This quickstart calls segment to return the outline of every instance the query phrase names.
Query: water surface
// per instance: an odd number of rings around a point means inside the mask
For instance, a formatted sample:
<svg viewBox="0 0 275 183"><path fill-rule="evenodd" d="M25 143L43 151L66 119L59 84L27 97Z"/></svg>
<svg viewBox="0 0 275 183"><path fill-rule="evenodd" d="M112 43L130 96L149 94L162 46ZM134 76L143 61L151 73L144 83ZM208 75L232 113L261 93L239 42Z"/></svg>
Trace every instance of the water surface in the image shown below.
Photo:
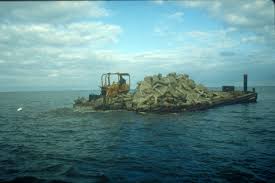
<svg viewBox="0 0 275 183"><path fill-rule="evenodd" d="M41 180L55 180L71 182L95 182L99 181L116 182L274 182L275 176L275 87L270 87L255 88L259 94L258 103L227 106L215 108L203 111L161 115L153 114L140 114L125 111L113 112L101 112L85 113L73 112L72 107L73 100L79 96L87 96L90 91L38 92L10 92L0 93L0 181L8 181L20 177L31 176ZM24 109L17 113L19 107Z"/></svg>

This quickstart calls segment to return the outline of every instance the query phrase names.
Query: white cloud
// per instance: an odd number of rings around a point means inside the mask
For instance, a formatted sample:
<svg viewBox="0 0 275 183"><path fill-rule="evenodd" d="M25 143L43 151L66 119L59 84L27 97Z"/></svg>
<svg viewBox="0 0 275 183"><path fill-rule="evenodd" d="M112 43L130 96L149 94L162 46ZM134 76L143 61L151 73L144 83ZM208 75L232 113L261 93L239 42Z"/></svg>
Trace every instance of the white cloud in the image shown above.
<svg viewBox="0 0 275 183"><path fill-rule="evenodd" d="M209 32L201 31L191 31L186 33L187 35L188 36L192 36L190 37L201 39L201 38L204 39L210 36Z"/></svg>
<svg viewBox="0 0 275 183"><path fill-rule="evenodd" d="M42 82L46 85L51 86L60 84L68 86L74 85L81 88L90 87L96 89L99 84L99 80L102 73L115 71L124 72L128 72L132 74L132 87L135 87L136 82L143 79L144 75L160 73L177 72L186 73L190 74L193 79L203 79L198 77L199 73L205 73L206 76L212 73L229 73L230 70L238 68L238 72L243 73L241 69L246 70L242 65L256 65L263 60L266 60L271 57L261 52L248 52L253 55L248 55L245 58L240 52L230 53L227 50L234 51L234 50L221 47L201 47L199 44L193 43L173 49L166 49L146 51L134 53L130 53L123 51L105 50L107 49L97 50L92 50L86 47L80 48L74 47L58 48L46 47L30 49L26 48L13 49L19 53L23 53L24 57L20 54L13 54L5 57L1 52L0 57L8 61L1 64L0 71L0 78L5 78L9 80L17 76L17 80L29 86L34 82ZM17 62L23 58L25 62ZM34 78L30 81L28 78ZM224 54L220 54L223 50ZM237 62L232 62L233 59ZM231 55L229 59L226 58ZM45 78L49 78L47 81ZM212 34L208 32L207 34Z"/></svg>
<svg viewBox="0 0 275 183"><path fill-rule="evenodd" d="M210 1L199 0L195 1L189 1L177 2L186 7L197 8L207 11L211 17L221 21L225 26L233 28L237 32L239 33L239 38L234 37L236 41L239 39L239 42L247 46L249 45L253 47L257 46L268 54L270 50L267 51L268 47L275 49L275 37L274 24L273 5L271 0L244 0L240 1L236 0L228 1L224 0L220 1L216 0Z"/></svg>
<svg viewBox="0 0 275 183"><path fill-rule="evenodd" d="M207 10L210 14L212 16L223 21L229 25L233 27L244 28L251 31L260 30L264 27L273 28L273 6L271 0L244 0L240 1L236 0L228 1L223 0L221 1L216 0L210 1L196 0L198 1L187 1L179 2L185 6L195 8L201 8Z"/></svg>
<svg viewBox="0 0 275 183"><path fill-rule="evenodd" d="M184 13L182 12L176 12L171 14L167 17L170 19L175 20L180 22L183 21L183 17Z"/></svg>
<svg viewBox="0 0 275 183"><path fill-rule="evenodd" d="M164 4L164 0L153 0L152 2L156 4L160 5Z"/></svg>
<svg viewBox="0 0 275 183"><path fill-rule="evenodd" d="M180 11L178 11L168 14L166 14L162 15L162 17L158 23L154 26L153 32L157 34L155 35L162 36L168 36L172 37L175 36L176 32L175 30L178 28L178 24L183 22L184 18L184 12Z"/></svg>
<svg viewBox="0 0 275 183"><path fill-rule="evenodd" d="M265 41L265 37L263 36L259 36L254 35L250 36L245 36L241 38L241 42L246 43L252 42L253 43L264 43Z"/></svg>
<svg viewBox="0 0 275 183"><path fill-rule="evenodd" d="M111 65L108 60L104 60L97 56L97 52L101 47L106 49L112 44L117 42L122 32L122 28L118 25L106 23L102 20L97 19L108 16L112 13L103 6L104 2L62 2L1 2L0 13L1 18L0 23L0 59L1 57L0 78L1 88L12 85L17 86L25 85L25 87L30 87L44 84L46 86L73 85L73 83L79 86L87 81L87 77L102 71L102 69L108 69ZM78 80L80 84L76 83Z"/></svg>
<svg viewBox="0 0 275 183"><path fill-rule="evenodd" d="M0 8L0 15L3 21L8 22L13 21L17 21L47 23L51 22L54 23L67 22L83 20L91 18L95 18L107 16L110 14L102 5L102 2L91 2L83 1L79 2L69 1L56 1L52 2L16 2L16 4L13 2L2 2Z"/></svg>
<svg viewBox="0 0 275 183"><path fill-rule="evenodd" d="M120 33L123 31L118 25L105 24L101 22L87 22L85 23L75 23L67 24L60 26L49 24L0 24L0 41L3 43L1 44L8 43L10 47L11 45L22 46L37 46L41 45L60 46L78 46L76 45L88 46L90 45L95 47L103 44L116 42Z"/></svg>
<svg viewBox="0 0 275 183"><path fill-rule="evenodd" d="M47 77L58 77L60 75L57 73L52 73L47 75L49 76Z"/></svg>
<svg viewBox="0 0 275 183"><path fill-rule="evenodd" d="M167 36L172 34L174 33L170 30L169 25L168 27L166 23L166 25L163 23L159 24L161 25L157 25L155 26L153 31L155 31L153 32L157 34L155 35L162 36Z"/></svg>
<svg viewBox="0 0 275 183"><path fill-rule="evenodd" d="M257 53L254 49L248 51L238 45L247 45L251 43L267 41L268 27L261 29L262 35L243 35L237 38L232 36L241 26L250 26L250 18L238 19L239 14L230 14L226 9L226 15L222 19L231 26L223 30L194 30L187 32L178 31L178 21L171 21L171 19L182 20L184 14L180 11L165 16L165 21L156 26L154 31L168 42L175 42L179 43L171 49L150 50L133 53L108 48L118 41L123 29L118 25L107 23L102 20L97 20L98 17L107 16L111 13L103 7L101 2L77 2L70 4L72 2L48 2L42 3L26 2L29 6L20 3L18 7L14 7L7 3L0 7L0 14L2 18L0 22L0 80L1 86L11 83L28 87L42 85L53 87L61 85L65 87L75 86L85 88L90 87L97 88L101 73L114 71L129 72L133 75L133 87L135 87L135 82L142 79L144 75L157 73L182 72L197 76L201 73L225 72L233 68L239 68L241 61L245 65L254 64L264 60L270 64L274 64L274 55L271 48L260 49ZM210 8L209 3L203 3L199 1L191 1L193 7L206 7L213 12L213 16L217 16L225 5L216 1ZM251 7L243 7L250 11ZM27 11L32 8L36 11Z"/></svg>

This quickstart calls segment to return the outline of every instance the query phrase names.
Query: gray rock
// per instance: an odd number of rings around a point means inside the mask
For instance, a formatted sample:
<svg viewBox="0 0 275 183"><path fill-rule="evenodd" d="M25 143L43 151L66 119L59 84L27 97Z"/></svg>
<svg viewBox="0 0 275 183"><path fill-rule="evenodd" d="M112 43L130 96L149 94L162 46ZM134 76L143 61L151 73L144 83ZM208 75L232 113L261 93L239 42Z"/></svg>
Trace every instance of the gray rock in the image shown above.
<svg viewBox="0 0 275 183"><path fill-rule="evenodd" d="M110 105L110 109L113 110L119 110L124 109L124 103L119 102L115 102L117 103L112 103L114 104Z"/></svg>
<svg viewBox="0 0 275 183"><path fill-rule="evenodd" d="M133 105L135 109L140 110L146 110L150 108L152 110L161 106L167 108L175 108L180 106L184 106L192 104L199 104L206 101L207 102L209 97L208 90L202 85L196 85L194 81L190 79L188 75L178 75L175 73L170 73L165 77L155 75L151 77L145 77L144 81L140 82L140 84L137 88L137 92L133 95Z"/></svg>
<svg viewBox="0 0 275 183"><path fill-rule="evenodd" d="M212 98L216 98L222 95L207 91L207 88L200 84L196 85L196 83L185 74L170 73L163 77L161 74L150 76L145 77L143 81L139 82L138 83L135 93L122 94L115 97L107 98L104 101L103 97L102 97L92 102L96 109L101 109L108 108L116 110L121 109L133 110L145 112L148 111L171 111L186 110L188 107L202 104L203 105L211 104ZM83 99L78 99L75 103L88 103Z"/></svg>
<svg viewBox="0 0 275 183"><path fill-rule="evenodd" d="M78 97L74 102L75 105L80 105L88 101L83 97Z"/></svg>
<svg viewBox="0 0 275 183"><path fill-rule="evenodd" d="M150 76L146 76L144 79L144 81L150 84L151 84L152 80L152 77Z"/></svg>
<svg viewBox="0 0 275 183"><path fill-rule="evenodd" d="M128 110L132 110L133 106L133 105L132 101L126 101L125 104L126 109Z"/></svg>
<svg viewBox="0 0 275 183"><path fill-rule="evenodd" d="M94 101L94 108L97 109L102 109L104 106L104 98L102 97L97 99Z"/></svg>

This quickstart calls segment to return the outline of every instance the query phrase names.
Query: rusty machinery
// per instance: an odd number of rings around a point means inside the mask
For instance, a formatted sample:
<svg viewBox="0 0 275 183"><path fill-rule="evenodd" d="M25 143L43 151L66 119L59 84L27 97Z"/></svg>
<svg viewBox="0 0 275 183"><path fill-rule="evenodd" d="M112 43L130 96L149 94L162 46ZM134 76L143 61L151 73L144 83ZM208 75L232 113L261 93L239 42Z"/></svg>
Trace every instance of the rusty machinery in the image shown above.
<svg viewBox="0 0 275 183"><path fill-rule="evenodd" d="M101 95L109 97L118 95L119 94L128 93L130 89L130 74L126 73L106 73L101 75ZM112 76L116 78L112 81L111 78Z"/></svg>

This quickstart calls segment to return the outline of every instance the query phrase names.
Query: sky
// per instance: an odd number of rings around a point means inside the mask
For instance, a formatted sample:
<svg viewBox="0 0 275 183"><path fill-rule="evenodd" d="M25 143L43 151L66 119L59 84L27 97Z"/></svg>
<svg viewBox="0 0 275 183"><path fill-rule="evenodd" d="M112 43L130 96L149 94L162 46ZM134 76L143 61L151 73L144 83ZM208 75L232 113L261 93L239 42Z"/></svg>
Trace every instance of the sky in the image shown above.
<svg viewBox="0 0 275 183"><path fill-rule="evenodd" d="M157 0L153 1L99 1L87 2L83 1L47 2L0 2L0 91L82 90L99 89L101 74L108 72L127 72L131 74L131 88L135 88L138 81L143 80L144 76L160 73L164 75L171 72L188 74L195 81L207 86L215 86L230 85L241 86L243 74L248 74L248 85L253 86L275 86L275 30L273 10L273 4L271 0L226 0L166 1Z"/></svg>

